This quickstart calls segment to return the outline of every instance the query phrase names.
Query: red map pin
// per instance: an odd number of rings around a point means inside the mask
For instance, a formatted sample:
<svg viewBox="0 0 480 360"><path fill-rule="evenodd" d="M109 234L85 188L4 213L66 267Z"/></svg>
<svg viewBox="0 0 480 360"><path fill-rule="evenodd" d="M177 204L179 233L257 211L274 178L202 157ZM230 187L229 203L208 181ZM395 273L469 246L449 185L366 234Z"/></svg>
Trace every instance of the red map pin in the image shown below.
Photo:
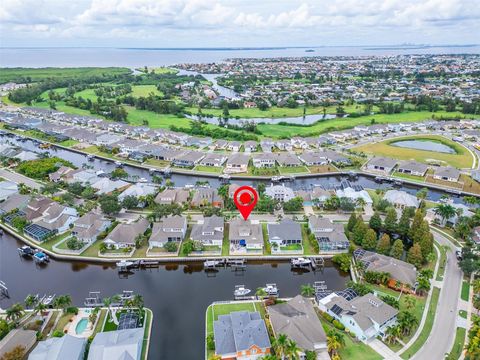
<svg viewBox="0 0 480 360"><path fill-rule="evenodd" d="M256 204L258 199L258 195L255 189L249 186L241 186L235 191L233 199L236 206L239 211L242 215L245 221L247 220L250 214L254 208Z"/></svg>

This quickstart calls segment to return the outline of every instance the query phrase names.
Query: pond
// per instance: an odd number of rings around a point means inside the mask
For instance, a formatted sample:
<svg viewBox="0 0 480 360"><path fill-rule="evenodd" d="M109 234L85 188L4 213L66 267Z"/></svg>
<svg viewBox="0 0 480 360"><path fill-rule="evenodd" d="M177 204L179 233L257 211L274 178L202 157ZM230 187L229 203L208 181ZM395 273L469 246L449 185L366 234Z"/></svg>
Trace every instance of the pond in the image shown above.
<svg viewBox="0 0 480 360"><path fill-rule="evenodd" d="M431 140L403 140L390 143L390 145L398 147L419 150L430 151L442 153L453 154L457 153L455 149L451 147L440 142L435 141Z"/></svg>

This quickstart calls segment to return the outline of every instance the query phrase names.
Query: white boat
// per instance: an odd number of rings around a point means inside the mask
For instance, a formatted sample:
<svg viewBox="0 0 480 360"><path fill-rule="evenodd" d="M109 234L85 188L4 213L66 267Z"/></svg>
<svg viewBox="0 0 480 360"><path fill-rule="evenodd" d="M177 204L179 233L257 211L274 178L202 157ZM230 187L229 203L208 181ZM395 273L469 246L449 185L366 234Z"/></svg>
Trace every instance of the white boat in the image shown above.
<svg viewBox="0 0 480 360"><path fill-rule="evenodd" d="M123 260L118 262L117 261L116 266L119 268L126 268L131 267L134 263L131 261L127 261Z"/></svg>
<svg viewBox="0 0 480 360"><path fill-rule="evenodd" d="M94 160L94 156L92 154L88 154L90 155L87 155L87 160L89 161L93 161Z"/></svg>
<svg viewBox="0 0 480 360"><path fill-rule="evenodd" d="M195 185L191 184L187 184L183 187L186 189L191 189L195 187Z"/></svg>
<svg viewBox="0 0 480 360"><path fill-rule="evenodd" d="M307 266L311 264L311 261L312 260L300 257L299 258L295 258L291 259L291 265L294 266Z"/></svg>
<svg viewBox="0 0 480 360"><path fill-rule="evenodd" d="M247 288L246 289L244 285L237 285L236 287L235 285L234 296L236 297L240 297L248 295L251 291L251 290Z"/></svg>
<svg viewBox="0 0 480 360"><path fill-rule="evenodd" d="M149 181L147 179L142 177L143 178L141 178L137 181L140 183L146 183Z"/></svg>
<svg viewBox="0 0 480 360"><path fill-rule="evenodd" d="M278 295L278 289L276 285L277 284L266 284L266 287L262 289L270 296L274 296Z"/></svg>
<svg viewBox="0 0 480 360"><path fill-rule="evenodd" d="M273 176L271 179L272 182L278 182L282 180L284 178L281 176Z"/></svg>
<svg viewBox="0 0 480 360"><path fill-rule="evenodd" d="M41 302L43 302L41 303L47 306L51 304L55 298L56 295L54 294L55 295L45 296L44 297Z"/></svg>
<svg viewBox="0 0 480 360"><path fill-rule="evenodd" d="M219 175L220 180L221 179L225 179L226 180L231 179L231 176L227 174L223 174Z"/></svg>
<svg viewBox="0 0 480 360"><path fill-rule="evenodd" d="M123 166L122 162L118 161L115 161L115 165L118 167L122 167Z"/></svg>
<svg viewBox="0 0 480 360"><path fill-rule="evenodd" d="M221 260L208 260L204 261L204 268L210 268L218 266L223 264L223 261Z"/></svg>

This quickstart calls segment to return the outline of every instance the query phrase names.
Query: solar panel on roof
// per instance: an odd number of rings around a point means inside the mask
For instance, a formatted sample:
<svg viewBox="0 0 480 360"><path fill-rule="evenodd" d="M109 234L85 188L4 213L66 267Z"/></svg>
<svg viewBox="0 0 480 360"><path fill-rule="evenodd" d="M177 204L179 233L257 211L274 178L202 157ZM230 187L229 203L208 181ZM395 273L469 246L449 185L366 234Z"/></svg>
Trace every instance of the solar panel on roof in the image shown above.
<svg viewBox="0 0 480 360"><path fill-rule="evenodd" d="M119 321L118 330L129 329L134 329L138 327L138 321L139 319L137 314L135 313L122 313L119 318Z"/></svg>
<svg viewBox="0 0 480 360"><path fill-rule="evenodd" d="M338 316L342 313L343 309L338 306L339 305L334 304L331 310L334 314Z"/></svg>

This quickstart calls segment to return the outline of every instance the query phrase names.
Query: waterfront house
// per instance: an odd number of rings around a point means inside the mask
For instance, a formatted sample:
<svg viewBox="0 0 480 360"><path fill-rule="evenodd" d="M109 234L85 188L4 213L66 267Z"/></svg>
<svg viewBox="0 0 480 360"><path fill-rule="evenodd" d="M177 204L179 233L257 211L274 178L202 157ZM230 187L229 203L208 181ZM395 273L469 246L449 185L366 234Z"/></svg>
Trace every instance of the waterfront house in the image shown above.
<svg viewBox="0 0 480 360"><path fill-rule="evenodd" d="M105 244L114 248L117 249L134 247L137 236L145 233L150 226L149 221L144 218L141 218L137 221L132 223L126 224L118 224L107 236L104 240Z"/></svg>
<svg viewBox="0 0 480 360"><path fill-rule="evenodd" d="M436 167L433 176L434 179L439 180L451 182L458 182L460 176L460 172L458 169L451 167Z"/></svg>
<svg viewBox="0 0 480 360"><path fill-rule="evenodd" d="M301 162L296 155L289 153L281 153L277 155L277 159L276 159L279 166L286 167L290 167L301 166L302 164Z"/></svg>
<svg viewBox="0 0 480 360"><path fill-rule="evenodd" d="M305 152L299 155L298 157L305 165L310 166L317 166L324 165L328 164L328 161L325 155L325 152L317 151L308 151L310 152Z"/></svg>
<svg viewBox="0 0 480 360"><path fill-rule="evenodd" d="M91 184L91 187L96 190L96 194L99 195L106 194L110 194L115 191L122 191L131 185L131 184L125 181L121 180L110 180L109 178L103 177L105 178L98 178L98 180Z"/></svg>
<svg viewBox="0 0 480 360"><path fill-rule="evenodd" d="M93 211L90 211L79 218L73 223L72 236L74 236L79 240L85 243L92 243L96 240L98 235L109 227L111 223L110 220L104 218L99 214Z"/></svg>
<svg viewBox="0 0 480 360"><path fill-rule="evenodd" d="M311 192L311 198L317 205L322 206L325 202L328 199L332 196L331 192L327 190L320 186L314 186Z"/></svg>
<svg viewBox="0 0 480 360"><path fill-rule="evenodd" d="M290 245L298 244L302 245L302 234L301 225L295 221L288 219L284 219L277 223L271 223L267 224L268 241L272 244L276 244L276 246L279 250L283 247Z"/></svg>
<svg viewBox="0 0 480 360"><path fill-rule="evenodd" d="M197 188L194 193L191 202L191 207L203 207L208 206L219 207L223 207L223 199L219 195L217 189L209 188Z"/></svg>
<svg viewBox="0 0 480 360"><path fill-rule="evenodd" d="M198 151L192 151L194 150L190 151L184 152L174 157L172 163L173 165L181 167L192 167L201 161L200 160L206 155L202 152Z"/></svg>
<svg viewBox="0 0 480 360"><path fill-rule="evenodd" d="M295 196L293 189L289 187L286 187L285 184L279 185L275 185L271 184L270 186L265 189L265 195L270 197L281 202L285 202L290 200L294 198Z"/></svg>
<svg viewBox="0 0 480 360"><path fill-rule="evenodd" d="M372 293L362 296L355 297L352 299L347 299L334 293L332 293L319 301L319 309L326 312L335 319L340 322L353 334L361 341L366 343L369 340L378 337L384 337L389 327L397 325L397 316L399 311L381 300Z"/></svg>
<svg viewBox="0 0 480 360"><path fill-rule="evenodd" d="M39 341L37 345L33 350L28 357L28 360L63 360L67 359L72 360L83 360L87 342L86 338L77 337L67 334L61 337L53 337L43 341Z"/></svg>
<svg viewBox="0 0 480 360"><path fill-rule="evenodd" d="M96 334L90 346L88 356L88 360L141 360L142 350L144 339L144 328L136 328L134 329L130 329L102 332Z"/></svg>
<svg viewBox="0 0 480 360"><path fill-rule="evenodd" d="M115 143L123 139L122 138L121 136L109 133L106 133L101 135L97 136L96 140L94 144L98 146L103 146L108 147Z"/></svg>
<svg viewBox="0 0 480 360"><path fill-rule="evenodd" d="M370 196L366 190L353 188L349 186L346 187L337 189L336 194L338 198L344 197L349 199L353 202L356 203L358 199L363 199L363 200L367 205L368 206L372 206L373 202L372 198Z"/></svg>
<svg viewBox="0 0 480 360"><path fill-rule="evenodd" d="M240 153L236 153L229 156L229 157L226 164L226 169L223 171L226 173L240 173L247 172L248 168L249 158L249 156Z"/></svg>
<svg viewBox="0 0 480 360"><path fill-rule="evenodd" d="M163 217L160 221L153 224L152 233L149 239L149 248L158 247L162 247L168 242L176 242L178 245L185 237L187 226L187 221L186 217L178 215L164 218Z"/></svg>
<svg viewBox="0 0 480 360"><path fill-rule="evenodd" d="M189 190L181 188L168 188L156 195L155 202L158 204L171 204L175 203L183 205L183 204L187 203L190 194Z"/></svg>
<svg viewBox="0 0 480 360"><path fill-rule="evenodd" d="M356 262L361 262L364 266L364 271L368 271L384 273L389 273L391 279L402 284L407 285L412 289L415 288L417 276L417 271L414 265L395 258L369 251L366 251L362 249L356 249L354 252L354 258Z"/></svg>
<svg viewBox="0 0 480 360"><path fill-rule="evenodd" d="M264 244L263 241L262 225L258 223L253 223L249 220L245 220L237 218L230 221L229 226L229 233L230 251L231 253L244 254L249 252L254 253L262 253Z"/></svg>
<svg viewBox="0 0 480 360"><path fill-rule="evenodd" d="M324 155L327 160L329 164L330 163L337 166L348 166L352 164L352 161L347 157L335 151L329 150L327 149L323 151L323 157Z"/></svg>
<svg viewBox="0 0 480 360"><path fill-rule="evenodd" d="M367 170L369 170L383 173L387 175L391 173L395 167L397 163L397 160L389 158L383 157L373 157L365 166Z"/></svg>
<svg viewBox="0 0 480 360"><path fill-rule="evenodd" d="M227 143L226 149L233 152L238 152L240 149L242 145L242 143L238 141L231 141Z"/></svg>
<svg viewBox="0 0 480 360"><path fill-rule="evenodd" d="M313 351L327 356L316 357L329 359L327 352L327 340L325 332L311 300L300 295L298 295L284 303L281 303L267 307L268 312L273 331L276 336L283 334L296 343L301 350L301 356L304 356L306 351Z"/></svg>
<svg viewBox="0 0 480 360"><path fill-rule="evenodd" d="M139 202L138 207L145 207L145 198L149 195L154 195L157 191L157 187L153 185L144 183L137 183L130 186L125 190L119 194L118 199L119 201L123 201L127 196L132 196L140 200L144 200Z"/></svg>
<svg viewBox="0 0 480 360"><path fill-rule="evenodd" d="M389 190L384 194L384 199L394 206L395 208L399 209L403 209L409 207L418 208L419 204L419 200L414 196L404 191L400 190Z"/></svg>
<svg viewBox="0 0 480 360"><path fill-rule="evenodd" d="M217 153L207 153L204 158L200 161L200 164L204 166L221 167L223 166L227 159L227 156L223 154Z"/></svg>
<svg viewBox="0 0 480 360"><path fill-rule="evenodd" d="M447 219L443 219L440 215L435 212L435 207L427 209L425 219L431 223L433 222L439 224L446 226L455 226L460 218L460 217L464 217L471 218L474 214L469 207L463 204L459 203L455 203L451 200L446 202L455 209L455 214Z"/></svg>
<svg viewBox="0 0 480 360"><path fill-rule="evenodd" d="M427 165L416 161L410 160L408 161L403 161L399 163L397 170L400 173L406 174L423 177L426 173L428 169Z"/></svg>
<svg viewBox="0 0 480 360"><path fill-rule="evenodd" d="M90 185L100 180L100 178L97 174L95 170L89 169L84 170L80 169L76 169L78 170L71 171L66 173L62 175L63 180L68 183L71 184L77 182L78 182L85 186L85 185L90 184Z"/></svg>
<svg viewBox="0 0 480 360"><path fill-rule="evenodd" d="M254 360L259 359L270 353L271 345L266 325L259 312L239 311L224 315L219 315L217 320L213 322L215 347L215 354L220 355L221 359Z"/></svg>
<svg viewBox="0 0 480 360"><path fill-rule="evenodd" d="M18 193L18 185L15 183L11 181L0 181L0 201L4 201L13 195Z"/></svg>
<svg viewBox="0 0 480 360"><path fill-rule="evenodd" d="M276 163L276 159L274 155L271 153L260 153L255 155L254 155L252 159L253 166L257 168L269 168L274 167Z"/></svg>
<svg viewBox="0 0 480 360"><path fill-rule="evenodd" d="M333 223L330 219L314 216L310 216L308 220L308 226L311 232L315 237L319 245L320 252L347 252L350 244L348 239L345 234L344 225L340 223Z"/></svg>
<svg viewBox="0 0 480 360"><path fill-rule="evenodd" d="M193 225L190 237L193 241L197 241L207 246L217 246L221 247L224 235L224 217L212 216L210 217L206 217L198 221L198 223Z"/></svg>
<svg viewBox="0 0 480 360"><path fill-rule="evenodd" d="M32 222L23 229L25 234L38 241L42 241L49 236L53 234L61 234L69 230L69 226L78 218L76 209L64 206L46 198L41 197L32 199L25 210L26 219Z"/></svg>

